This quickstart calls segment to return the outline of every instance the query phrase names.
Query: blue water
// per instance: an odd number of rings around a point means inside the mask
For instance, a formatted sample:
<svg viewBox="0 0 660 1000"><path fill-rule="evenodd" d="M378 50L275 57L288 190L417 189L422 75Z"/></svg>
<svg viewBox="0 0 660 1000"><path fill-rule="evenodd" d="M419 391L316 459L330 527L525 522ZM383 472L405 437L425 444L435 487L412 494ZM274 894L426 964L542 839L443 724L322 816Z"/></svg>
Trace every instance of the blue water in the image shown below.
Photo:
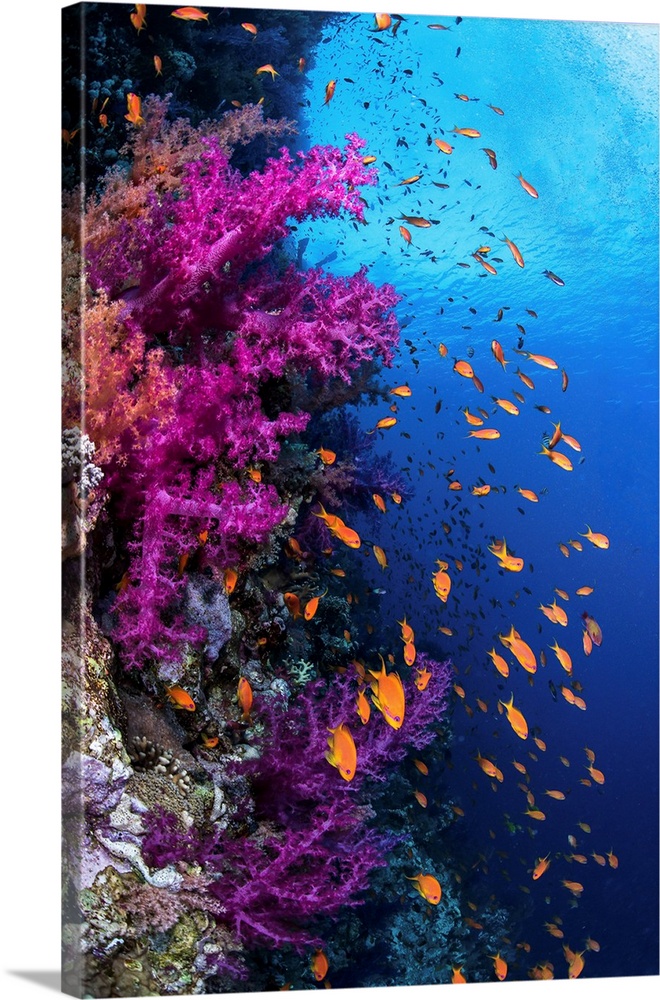
<svg viewBox="0 0 660 1000"><path fill-rule="evenodd" d="M390 451L415 495L400 507L390 502L374 539L387 550L389 568L362 560L373 586L382 587L381 622L394 624L405 613L415 629L417 646L451 657L466 696L453 704L452 766L432 788L464 810L448 845L471 868L469 895L480 907L492 893L511 909L511 941L531 944L512 975L522 979L537 961L551 960L562 979L567 971L560 944L542 926L559 915L568 945L580 951L588 935L600 942L600 952L587 952L583 978L658 974L658 26L464 19L407 16L397 32L370 33L374 16L348 14L335 23L309 59L305 142L340 143L349 129L363 136L380 172L378 186L365 190L367 227L336 221L299 226L308 267L335 251L329 270L346 275L366 263L375 283L392 282L401 296L402 350L384 381L388 387L408 382L414 394L399 401L396 427L379 433L379 450ZM496 637L513 626L547 662L532 678L515 665L506 681L497 674L485 651L506 652ZM567 473L537 453L556 422L583 446L580 454L561 444L575 466ZM555 640L570 652L587 708L583 712L549 690L570 682L548 646ZM548 750L517 738L496 705L511 695ZM487 424L502 431L499 441L470 440L461 408L492 412ZM501 572L486 546L501 537L526 562L522 573ZM524 350L552 357L570 378L564 393L560 375L515 355L519 322L525 328ZM454 585L446 607L435 597L430 579L437 558L447 560ZM568 591L568 627L550 624L538 608L556 599L555 587ZM566 559L558 547L588 528L610 537L609 551L594 548L587 540ZM603 630L603 642L587 659L582 650L582 611L592 614ZM546 821L529 820L513 757L528 767L529 786ZM472 759L478 749L501 767L506 779L494 787ZM495 407L490 396L512 398L514 388L525 396L517 418ZM434 220L430 229L410 227L410 246L399 235L402 213ZM469 358L486 392L452 371L454 358ZM483 243L491 246L497 274L487 274L470 255ZM606 783L587 785L585 745L593 750ZM386 402L358 412L365 429L390 412ZM552 865L537 883L528 874L538 858L551 853ZM502 490L480 499L469 492L479 477ZM510 363L504 372L491 356L491 339L499 340ZM598 865L590 855L611 851L620 859L618 869ZM569 833L588 863L567 862ZM520 247L526 266L517 267L502 235ZM576 901L560 880L579 880L585 891ZM515 179L520 170L540 194L533 200ZM519 485L538 492L540 503L529 503L514 490ZM536 383L531 391L514 375L518 364ZM446 476L452 467L464 490L451 493ZM479 129L479 139L452 134L453 126ZM447 157L430 141L440 136L455 148ZM335 97L324 106L325 85L336 78ZM495 150L499 167L492 169L482 146ZM544 796L546 788L565 791L564 802ZM560 288L542 274L548 268L566 283ZM432 20L451 25L451 31L428 30ZM394 186L417 173L423 176L414 185ZM574 594L584 584L595 588L588 598ZM520 829L512 835L505 825L505 813ZM438 625L451 626L455 636L439 634Z"/></svg>

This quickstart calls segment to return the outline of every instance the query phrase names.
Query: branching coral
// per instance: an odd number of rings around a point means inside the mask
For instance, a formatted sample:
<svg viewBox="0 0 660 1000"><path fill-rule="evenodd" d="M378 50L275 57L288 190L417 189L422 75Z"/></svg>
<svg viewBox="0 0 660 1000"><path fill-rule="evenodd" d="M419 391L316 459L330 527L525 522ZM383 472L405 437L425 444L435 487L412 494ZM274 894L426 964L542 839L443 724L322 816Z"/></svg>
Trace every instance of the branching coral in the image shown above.
<svg viewBox="0 0 660 1000"><path fill-rule="evenodd" d="M313 926L318 917L336 915L343 907L359 905L369 884L370 873L387 863L387 852L395 845L395 838L368 825L373 813L362 793L370 781L384 782L409 750L419 751L433 740L446 707L450 680L450 668L420 654L433 677L424 693L406 683L406 719L400 730L393 730L378 714L363 728L355 712L356 683L353 678L336 678L330 683L310 681L288 708L281 698L262 699L258 710L266 732L260 758L236 766L251 777L257 828L251 835L232 839L227 833L206 838L195 832L182 830L173 816L160 812L145 817L148 832L142 845L146 861L159 868L174 863L203 865L209 895L224 906L221 919L230 925L238 940L246 946L291 944L298 949L319 941ZM358 772L349 786L325 760L328 728L345 721L353 731L358 753Z"/></svg>
<svg viewBox="0 0 660 1000"><path fill-rule="evenodd" d="M286 150L244 178L231 168L220 140L196 136L203 154L183 167L177 191L152 189L136 211L133 184L124 179L126 200L121 213L120 181L114 177L112 234L91 224L83 254L95 298L83 315L87 358L86 427L105 462L104 472L120 518L136 527L129 581L118 599L115 637L121 645L125 667L139 667L148 659L176 660L187 643L201 643L204 629L184 619L180 606L183 590L179 560L189 554L197 532L211 530L204 559L216 574L233 562L246 559L251 545L260 544L288 514L273 485L245 483L240 473L251 463L276 462L282 439L305 429L311 414L295 405L297 395L312 403L314 385L333 379L347 384L364 367L390 363L399 328L392 309L398 298L391 287L375 288L363 268L350 278L334 278L318 270L276 269L268 254L287 233L288 220L348 212L360 221L364 213L357 186L375 179L362 163L362 139L349 135L346 150L318 146L294 161ZM173 133L164 126L161 106L155 118L170 147ZM191 135L181 124L176 135Z"/></svg>

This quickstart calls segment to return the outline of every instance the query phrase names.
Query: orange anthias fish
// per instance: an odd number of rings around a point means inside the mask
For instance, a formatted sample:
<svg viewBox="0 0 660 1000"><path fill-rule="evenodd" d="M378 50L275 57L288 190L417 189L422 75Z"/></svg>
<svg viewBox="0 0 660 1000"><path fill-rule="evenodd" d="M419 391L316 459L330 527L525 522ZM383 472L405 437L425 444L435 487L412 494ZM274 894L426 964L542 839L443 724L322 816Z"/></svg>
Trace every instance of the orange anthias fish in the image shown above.
<svg viewBox="0 0 660 1000"><path fill-rule="evenodd" d="M496 977L499 981L503 981L506 978L508 969L507 963L501 956L499 952L494 956L490 956L493 960L494 970Z"/></svg>
<svg viewBox="0 0 660 1000"><path fill-rule="evenodd" d="M561 666L568 674L572 674L572 660L569 653L564 649L560 647L555 640L554 644L549 647L554 651Z"/></svg>
<svg viewBox="0 0 660 1000"><path fill-rule="evenodd" d="M417 676L414 682L418 690L423 691L425 690L433 674L425 668L421 669L416 667Z"/></svg>
<svg viewBox="0 0 660 1000"><path fill-rule="evenodd" d="M537 863L534 869L531 877L535 880L539 879L544 873L550 865L550 853L544 858L538 859Z"/></svg>
<svg viewBox="0 0 660 1000"><path fill-rule="evenodd" d="M403 650L404 660L407 666L413 666L415 662L416 658L416 649L413 643L406 643Z"/></svg>
<svg viewBox="0 0 660 1000"><path fill-rule="evenodd" d="M508 553L506 545L506 541L504 538L500 541L496 540L488 547L490 552L496 556L500 567L511 572L520 572L524 566L524 560L520 557L513 556Z"/></svg>
<svg viewBox="0 0 660 1000"><path fill-rule="evenodd" d="M496 653L494 647L491 651L487 651L487 655L491 658L498 672L504 677L509 677L509 665L503 658L503 657Z"/></svg>
<svg viewBox="0 0 660 1000"><path fill-rule="evenodd" d="M587 768L593 780L598 784L604 784L605 780L604 773L592 764L589 764Z"/></svg>
<svg viewBox="0 0 660 1000"><path fill-rule="evenodd" d="M535 673L537 668L536 658L533 652L527 643L523 641L512 625L510 633L506 636L500 634L499 638L503 645L510 650L523 668L530 673Z"/></svg>
<svg viewBox="0 0 660 1000"><path fill-rule="evenodd" d="M311 961L311 968L316 980L320 982L324 979L329 969L329 965L328 960L322 949L317 949L314 954Z"/></svg>
<svg viewBox="0 0 660 1000"><path fill-rule="evenodd" d="M504 370L509 362L505 360L502 347L500 343L496 340L492 340L491 345L491 350L494 357L503 368Z"/></svg>
<svg viewBox="0 0 660 1000"><path fill-rule="evenodd" d="M504 235L502 242L506 243L510 250L513 256L515 261L519 267L524 268L524 261L522 255L519 250L517 246L510 240Z"/></svg>
<svg viewBox="0 0 660 1000"><path fill-rule="evenodd" d="M602 549L608 549L610 544L609 539L607 536L601 533L594 533L587 524L587 533L579 533L582 537L586 537L595 547Z"/></svg>
<svg viewBox="0 0 660 1000"><path fill-rule="evenodd" d="M436 595L443 603L447 603L448 596L451 589L451 579L447 572L448 564L440 560L435 560L440 569L434 573L432 577L434 588Z"/></svg>
<svg viewBox="0 0 660 1000"><path fill-rule="evenodd" d="M327 760L332 766L337 768L341 776L347 781L352 780L356 773L357 755L355 744L349 728L342 722L339 726L328 730L331 735L328 739L329 750L325 754Z"/></svg>
<svg viewBox="0 0 660 1000"><path fill-rule="evenodd" d="M136 12L130 13L130 18L131 22L136 29L139 35L141 30L144 30L145 24L143 18L139 16Z"/></svg>
<svg viewBox="0 0 660 1000"><path fill-rule="evenodd" d="M284 601L287 608L294 619L303 617L303 612L301 611L300 600L297 594L293 592L285 592L283 596Z"/></svg>
<svg viewBox="0 0 660 1000"><path fill-rule="evenodd" d="M451 131L456 134L462 135L466 137L477 138L481 136L481 134L478 130L471 128L459 128L455 126Z"/></svg>
<svg viewBox="0 0 660 1000"><path fill-rule="evenodd" d="M401 637L404 643L410 642L414 642L414 631L411 626L407 622L405 614L403 621L397 622L401 627Z"/></svg>
<svg viewBox="0 0 660 1000"><path fill-rule="evenodd" d="M156 72L156 76L162 76L162 61L159 55L154 55L153 59Z"/></svg>
<svg viewBox="0 0 660 1000"><path fill-rule="evenodd" d="M170 702L175 708L191 712L196 710L195 702L185 690L178 686L165 687L166 694Z"/></svg>
<svg viewBox="0 0 660 1000"><path fill-rule="evenodd" d="M397 419L394 417L386 417L379 420L376 425L376 429L389 429L397 423Z"/></svg>
<svg viewBox="0 0 660 1000"><path fill-rule="evenodd" d="M539 608L550 621L565 627L568 622L567 614L561 606L557 605L556 598L551 605L547 606L541 604Z"/></svg>
<svg viewBox="0 0 660 1000"><path fill-rule="evenodd" d="M324 104L328 104L334 95L336 87L336 80L332 79L326 84L325 93Z"/></svg>
<svg viewBox="0 0 660 1000"><path fill-rule="evenodd" d="M482 770L487 776L495 778L500 782L503 782L503 775L500 769L490 760L481 756L479 750L477 752L477 756L474 758Z"/></svg>
<svg viewBox="0 0 660 1000"><path fill-rule="evenodd" d="M573 691L569 688L564 685L560 685L560 692L565 699L569 704L575 704L575 695Z"/></svg>
<svg viewBox="0 0 660 1000"><path fill-rule="evenodd" d="M330 465L334 463L336 459L336 453L332 450L321 447L317 450L316 454L318 454L323 464Z"/></svg>
<svg viewBox="0 0 660 1000"><path fill-rule="evenodd" d="M590 639L594 645L599 646L602 644L602 631L596 620L585 612L581 616L584 622L585 629Z"/></svg>
<svg viewBox="0 0 660 1000"><path fill-rule="evenodd" d="M258 30L254 24L249 22L244 22L240 24L242 28L254 36L257 36Z"/></svg>
<svg viewBox="0 0 660 1000"><path fill-rule="evenodd" d="M520 412L519 408L508 400L503 398L492 396L493 401L506 412L511 415L517 416Z"/></svg>
<svg viewBox="0 0 660 1000"><path fill-rule="evenodd" d="M480 429L469 431L467 436L483 440L496 440L500 438L500 431L494 428L480 428Z"/></svg>
<svg viewBox="0 0 660 1000"><path fill-rule="evenodd" d="M524 190L533 198L538 198L538 193L535 188L524 179L522 174L520 171L516 176Z"/></svg>
<svg viewBox="0 0 660 1000"><path fill-rule="evenodd" d="M208 20L209 15L195 7L187 6L186 7L182 7L173 12L171 16L184 20L193 21Z"/></svg>
<svg viewBox="0 0 660 1000"><path fill-rule="evenodd" d="M345 525L343 521L332 529L331 528L331 533L350 548L357 549L361 547L361 539L357 532Z"/></svg>
<svg viewBox="0 0 660 1000"><path fill-rule="evenodd" d="M528 725L526 720L522 713L513 706L513 693L509 702L498 702L506 710L507 719L515 733L522 739L526 739L528 735Z"/></svg>
<svg viewBox="0 0 660 1000"><path fill-rule="evenodd" d="M238 579L238 575L236 570L232 568L227 568L224 572L223 577L225 590L228 595L232 594L236 586Z"/></svg>
<svg viewBox="0 0 660 1000"><path fill-rule="evenodd" d="M452 966L452 973L451 982L456 984L461 983L466 983L466 979L462 972L462 966Z"/></svg>
<svg viewBox="0 0 660 1000"><path fill-rule="evenodd" d="M551 370L555 370L558 368L558 364L550 357L523 351L517 352L523 354L527 359L532 361L540 366Z"/></svg>
<svg viewBox="0 0 660 1000"><path fill-rule="evenodd" d="M539 498L537 494L533 491L528 489L524 489L516 486L517 491L526 499L531 502L539 502Z"/></svg>
<svg viewBox="0 0 660 1000"><path fill-rule="evenodd" d="M568 978L573 979L578 977L584 968L583 952L575 953L568 946L564 944L563 949L566 960L568 964Z"/></svg>
<svg viewBox="0 0 660 1000"><path fill-rule="evenodd" d="M387 30L390 26L392 22L391 16L387 13L375 13L375 24L376 26L373 30L377 32L380 31Z"/></svg>
<svg viewBox="0 0 660 1000"><path fill-rule="evenodd" d="M473 426L479 426L483 425L483 419L471 413L470 412L468 407L466 407L462 410L468 423Z"/></svg>
<svg viewBox="0 0 660 1000"><path fill-rule="evenodd" d="M471 365L467 361L461 360L456 360L452 370L456 371L460 375L466 378L474 378L474 372Z"/></svg>
<svg viewBox="0 0 660 1000"><path fill-rule="evenodd" d="M412 390L407 385L403 385L394 388L390 390L390 394L405 398L412 396Z"/></svg>
<svg viewBox="0 0 660 1000"><path fill-rule="evenodd" d="M238 703L242 713L241 717L243 721L251 721L250 712L253 702L253 694L251 686L247 678L241 677L238 682L237 693Z"/></svg>
<svg viewBox="0 0 660 1000"><path fill-rule="evenodd" d="M535 390L535 384L531 378L526 374L521 371L518 367L515 373L518 376L525 386L531 390Z"/></svg>
<svg viewBox="0 0 660 1000"><path fill-rule="evenodd" d="M373 500L376 506L382 513L386 513L386 506L383 497L375 493L371 495Z"/></svg>
<svg viewBox="0 0 660 1000"><path fill-rule="evenodd" d="M381 672L368 671L374 679L370 683L374 705L380 710L388 724L395 729L402 728L405 712L405 693L398 673L394 672L387 674L384 660L381 654L379 654L382 666Z"/></svg>
<svg viewBox="0 0 660 1000"><path fill-rule="evenodd" d="M360 689L358 693L356 705L356 710L363 725L367 724L369 720L371 711L371 707L364 693L364 689Z"/></svg>
<svg viewBox="0 0 660 1000"><path fill-rule="evenodd" d="M538 453L549 458L552 462L565 471L573 471L573 466L569 458L562 453L555 450L550 450L544 445L542 445L542 451Z"/></svg>
<svg viewBox="0 0 660 1000"><path fill-rule="evenodd" d="M81 128L77 128L71 131L65 129L61 129L62 139L68 147L75 136L77 135Z"/></svg>
<svg viewBox="0 0 660 1000"><path fill-rule="evenodd" d="M453 148L450 144L445 141L438 138L433 141L442 153L449 155L453 152Z"/></svg>
<svg viewBox="0 0 660 1000"><path fill-rule="evenodd" d="M145 124L145 120L141 115L141 98L132 92L127 94L127 101L128 113L123 117L136 126L141 126Z"/></svg>
<svg viewBox="0 0 660 1000"><path fill-rule="evenodd" d="M357 532L353 529L349 528L339 516L328 514L320 503L321 513L315 515L323 520L333 536L337 538L349 547L356 549L361 547L361 539Z"/></svg>
<svg viewBox="0 0 660 1000"><path fill-rule="evenodd" d="M477 252L476 252L471 255L476 261L482 265L487 272L496 275L497 271L494 267Z"/></svg>
<svg viewBox="0 0 660 1000"><path fill-rule="evenodd" d="M417 876L411 877L405 876L405 878L415 883L415 886L424 899L432 905L436 905L441 901L442 891L439 881L432 875L420 872Z"/></svg>
<svg viewBox="0 0 660 1000"><path fill-rule="evenodd" d="M312 619L316 613L320 599L327 594L327 588L323 594L312 597L306 604L304 612L304 618L308 621Z"/></svg>
<svg viewBox="0 0 660 1000"><path fill-rule="evenodd" d="M410 231L404 226L399 226L399 232L404 241L408 244L411 244L412 239Z"/></svg>
<svg viewBox="0 0 660 1000"><path fill-rule="evenodd" d="M255 75L259 75L263 73L270 73L273 80L279 74L274 68L271 64L264 64L255 71Z"/></svg>

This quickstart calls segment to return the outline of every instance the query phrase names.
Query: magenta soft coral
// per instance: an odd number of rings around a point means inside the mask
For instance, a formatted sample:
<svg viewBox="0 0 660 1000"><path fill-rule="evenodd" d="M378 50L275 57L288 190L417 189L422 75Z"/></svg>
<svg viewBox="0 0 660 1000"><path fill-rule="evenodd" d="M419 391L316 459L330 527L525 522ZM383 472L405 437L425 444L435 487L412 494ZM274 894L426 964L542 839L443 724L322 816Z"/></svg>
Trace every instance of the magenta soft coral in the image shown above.
<svg viewBox="0 0 660 1000"><path fill-rule="evenodd" d="M131 567L129 584L118 597L115 608L119 615L113 638L122 646L124 668L141 668L147 658L173 662L182 655L185 643L201 643L205 636L204 628L186 622L178 607L185 584L178 570L178 558L195 546L197 532L213 526L206 558L213 564L225 567L237 561L245 544L262 544L272 529L283 520L288 508L281 504L273 486L250 483L243 486L234 481L227 482L218 490L212 491L212 470L206 468L187 486L170 483L169 489L153 487L146 495L140 541L132 546L135 552Z"/></svg>
<svg viewBox="0 0 660 1000"><path fill-rule="evenodd" d="M361 904L373 870L387 864L387 855L399 840L369 824L375 815L362 794L367 783L385 782L409 751L420 751L436 738L436 729L446 710L451 674L449 663L438 663L422 653L420 663L433 673L427 689L420 693L410 681L405 684L407 703L405 721L400 730L393 730L377 711L364 728L355 713L356 677L310 682L288 707L281 698L261 698L257 712L267 734L258 759L234 766L250 777L257 829L253 834L234 839L225 834L209 837L180 830L175 818L160 811L149 814L143 849L148 864L158 866L180 861L200 864L211 878L207 891L224 906L220 919L232 926L238 940L246 946L263 945L276 948L288 943L299 949L310 944L321 944L314 929L317 918L336 915L343 907ZM347 784L325 758L328 728L345 721L353 733L358 750L358 769L354 780Z"/></svg>
<svg viewBox="0 0 660 1000"><path fill-rule="evenodd" d="M375 172L363 168L360 155L365 141L351 134L344 152L334 147L315 147L306 154L298 153L298 164L284 147L277 158L269 158L262 172L254 171L244 178L232 168L217 141L205 140L207 152L186 167L181 189L176 197L168 193L160 200L152 195L147 216L127 220L111 245L88 246L87 258L91 284L118 296L129 278L140 282L125 311L138 313L145 328L182 313L188 322L196 312L200 319L212 302L213 310L228 306L226 292L235 287L246 266L267 257L275 242L287 234L287 220L339 214L343 209L363 221L363 209L358 186L375 182ZM209 281L213 287L212 294L205 294L204 286Z"/></svg>
<svg viewBox="0 0 660 1000"><path fill-rule="evenodd" d="M129 568L130 585L117 602L118 622L115 633L125 666L140 667L149 658L176 660L187 643L201 641L199 628L186 625L179 608L183 587L176 565L201 528L209 527L208 562L217 572L261 543L289 512L270 485L249 496L241 482L248 464L277 461L281 440L304 430L311 416L295 399L313 400L316 386L338 380L347 384L362 365L390 364L399 333L393 307L399 299L391 286L374 287L364 267L347 279L275 266L269 252L287 233L289 220L346 212L363 221L359 185L373 183L376 175L362 164L363 141L351 134L344 150L318 146L295 159L285 150L245 178L232 168L217 141L204 139L204 155L186 166L178 191L148 196L145 215L128 215L117 227L114 240L88 242L85 256L90 285L122 303L117 317L128 343L138 339L148 351L157 346L177 393L168 403L167 422L154 418L146 441L126 440L104 472L119 518L134 526L133 559Z"/></svg>

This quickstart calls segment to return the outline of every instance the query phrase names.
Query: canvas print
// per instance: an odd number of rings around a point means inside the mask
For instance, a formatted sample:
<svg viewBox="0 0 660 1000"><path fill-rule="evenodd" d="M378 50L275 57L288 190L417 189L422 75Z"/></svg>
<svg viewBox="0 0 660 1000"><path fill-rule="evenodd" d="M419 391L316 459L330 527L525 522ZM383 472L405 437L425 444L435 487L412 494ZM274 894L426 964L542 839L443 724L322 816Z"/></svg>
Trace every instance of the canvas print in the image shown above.
<svg viewBox="0 0 660 1000"><path fill-rule="evenodd" d="M63 603L63 971L66 992L94 998L658 975L658 25L473 18L452 14L328 12L89 2L63 9L62 147L63 323L62 541Z"/></svg>

